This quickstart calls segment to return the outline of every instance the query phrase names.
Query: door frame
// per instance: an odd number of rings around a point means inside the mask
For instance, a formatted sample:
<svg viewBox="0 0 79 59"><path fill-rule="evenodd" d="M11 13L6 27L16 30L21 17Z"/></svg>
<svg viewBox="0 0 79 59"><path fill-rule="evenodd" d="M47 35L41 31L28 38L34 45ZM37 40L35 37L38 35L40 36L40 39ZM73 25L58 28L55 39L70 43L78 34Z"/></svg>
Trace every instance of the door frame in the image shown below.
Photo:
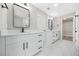
<svg viewBox="0 0 79 59"><path fill-rule="evenodd" d="M72 11L71 15L65 16L67 17L63 16L65 17L62 16L61 21L61 29L62 33L61 31L62 35L62 41L63 39L63 19L70 18L72 17L73 19L73 41L71 42L75 42L76 41L75 38L75 14L77 13L73 12Z"/></svg>

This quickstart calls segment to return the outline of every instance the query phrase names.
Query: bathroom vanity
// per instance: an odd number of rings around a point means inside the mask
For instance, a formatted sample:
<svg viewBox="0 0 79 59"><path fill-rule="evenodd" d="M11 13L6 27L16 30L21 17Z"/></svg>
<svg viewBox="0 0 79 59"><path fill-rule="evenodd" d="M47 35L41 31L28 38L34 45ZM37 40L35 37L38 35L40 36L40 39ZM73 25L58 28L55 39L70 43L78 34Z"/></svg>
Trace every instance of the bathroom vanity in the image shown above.
<svg viewBox="0 0 79 59"><path fill-rule="evenodd" d="M41 51L42 51L43 45L43 41L45 37L44 36L44 32L42 31L36 30L33 28L35 24L31 25L31 29L28 27L30 27L29 24L30 21L28 20L25 22L25 16L19 14L16 16L20 16L17 18L21 18L19 17L22 16L24 17L22 19L24 20L19 21L15 21L13 16L13 7L12 6L14 5L10 4L7 4L9 9L3 8L0 7L0 8L1 13L0 11L1 18L0 25L0 56L32 56ZM38 10L34 7L31 8L33 8L31 12L31 16L31 17L34 16L34 15L32 15L32 12L34 14L33 11L33 9L36 10L34 9ZM14 26L14 22L17 22L16 25L18 24L18 26L23 25L20 27L19 28L16 26ZM22 33L21 28L23 26L25 29L24 33L23 31ZM20 20L16 18L15 18L15 19ZM26 15L29 16L29 14ZM34 18L30 19L32 20ZM19 22L23 21L22 22L22 23ZM25 24L23 23L24 21L25 23ZM36 27L35 27L36 29L38 28ZM24 7L26 8L25 5ZM0 5L1 6L3 4ZM23 8L23 5L22 6ZM18 14L18 11L17 12ZM32 30L33 29L35 30Z"/></svg>
<svg viewBox="0 0 79 59"><path fill-rule="evenodd" d="M7 56L30 56L34 55L39 52L42 51L43 46L44 34L43 32L36 32L32 31L34 32L29 33L31 32L27 33L20 33L16 34L15 32L15 34L11 34L5 35L0 37L0 46L1 44L0 49L0 55Z"/></svg>

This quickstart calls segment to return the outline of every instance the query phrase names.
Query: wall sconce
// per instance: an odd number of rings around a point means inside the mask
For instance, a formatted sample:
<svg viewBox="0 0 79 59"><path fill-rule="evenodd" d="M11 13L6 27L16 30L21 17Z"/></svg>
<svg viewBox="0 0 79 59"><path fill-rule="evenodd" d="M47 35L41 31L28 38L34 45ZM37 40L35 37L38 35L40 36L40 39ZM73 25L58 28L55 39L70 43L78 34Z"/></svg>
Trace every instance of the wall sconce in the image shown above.
<svg viewBox="0 0 79 59"><path fill-rule="evenodd" d="M9 9L8 8L8 7L6 3L3 3L5 4L0 6L3 8Z"/></svg>

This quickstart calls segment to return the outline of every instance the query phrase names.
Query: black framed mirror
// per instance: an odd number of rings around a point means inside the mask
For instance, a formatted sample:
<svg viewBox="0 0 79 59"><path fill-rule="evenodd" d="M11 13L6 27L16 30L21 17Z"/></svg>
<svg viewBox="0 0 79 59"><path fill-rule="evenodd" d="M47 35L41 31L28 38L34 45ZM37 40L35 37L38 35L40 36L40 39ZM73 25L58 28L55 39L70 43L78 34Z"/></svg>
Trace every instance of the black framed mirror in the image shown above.
<svg viewBox="0 0 79 59"><path fill-rule="evenodd" d="M49 19L48 20L48 29L52 31L53 27L53 20Z"/></svg>
<svg viewBox="0 0 79 59"><path fill-rule="evenodd" d="M26 8L15 3L13 5L13 26L17 28L29 28L30 26L30 13L29 9Z"/></svg>

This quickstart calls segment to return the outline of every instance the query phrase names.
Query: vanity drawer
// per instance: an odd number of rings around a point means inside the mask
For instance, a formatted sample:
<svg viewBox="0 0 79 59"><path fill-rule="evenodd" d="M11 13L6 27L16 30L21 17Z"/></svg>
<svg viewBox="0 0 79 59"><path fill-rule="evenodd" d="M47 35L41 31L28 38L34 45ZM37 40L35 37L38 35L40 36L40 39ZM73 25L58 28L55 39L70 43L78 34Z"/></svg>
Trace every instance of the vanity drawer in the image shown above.
<svg viewBox="0 0 79 59"><path fill-rule="evenodd" d="M34 42L30 45L36 47L43 46L43 42Z"/></svg>

